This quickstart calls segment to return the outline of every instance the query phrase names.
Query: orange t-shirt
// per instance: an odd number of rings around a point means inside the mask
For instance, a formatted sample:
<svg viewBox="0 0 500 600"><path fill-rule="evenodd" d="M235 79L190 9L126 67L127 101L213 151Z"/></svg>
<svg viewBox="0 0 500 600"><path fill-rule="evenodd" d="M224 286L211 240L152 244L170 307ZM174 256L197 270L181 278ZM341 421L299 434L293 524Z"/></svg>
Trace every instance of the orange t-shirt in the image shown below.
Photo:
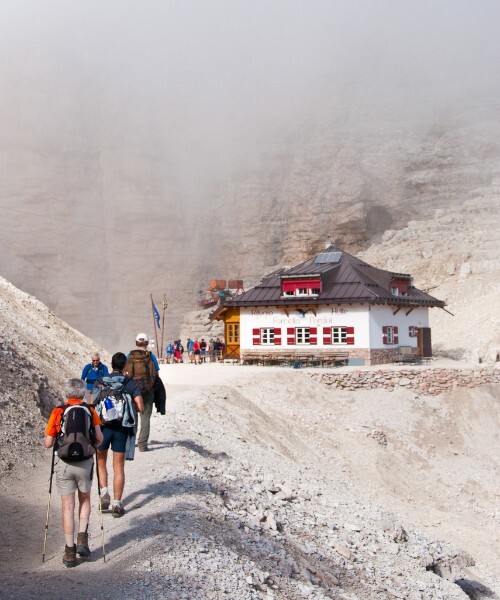
<svg viewBox="0 0 500 600"><path fill-rule="evenodd" d="M56 437L59 433L63 411L63 407L56 407L51 414L48 421L45 433L47 436ZM90 409L92 416L92 426L100 426L102 423L94 408L90 405ZM82 400L70 397L64 406L84 404Z"/></svg>

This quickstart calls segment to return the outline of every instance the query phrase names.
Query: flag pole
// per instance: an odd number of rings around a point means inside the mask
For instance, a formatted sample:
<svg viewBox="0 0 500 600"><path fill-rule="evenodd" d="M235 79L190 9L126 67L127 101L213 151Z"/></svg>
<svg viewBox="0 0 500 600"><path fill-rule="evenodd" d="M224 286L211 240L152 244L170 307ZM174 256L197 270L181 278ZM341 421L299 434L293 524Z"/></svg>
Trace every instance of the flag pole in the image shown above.
<svg viewBox="0 0 500 600"><path fill-rule="evenodd" d="M155 336L156 344L156 349L158 353L157 347L158 349L158 339L156 321L154 311L154 306L152 293L150 294L151 300L151 306L153 319Z"/></svg>
<svg viewBox="0 0 500 600"><path fill-rule="evenodd" d="M168 304L166 298L166 294L164 294L163 303L162 324L161 345L161 357L163 358L164 341L165 323L165 314Z"/></svg>

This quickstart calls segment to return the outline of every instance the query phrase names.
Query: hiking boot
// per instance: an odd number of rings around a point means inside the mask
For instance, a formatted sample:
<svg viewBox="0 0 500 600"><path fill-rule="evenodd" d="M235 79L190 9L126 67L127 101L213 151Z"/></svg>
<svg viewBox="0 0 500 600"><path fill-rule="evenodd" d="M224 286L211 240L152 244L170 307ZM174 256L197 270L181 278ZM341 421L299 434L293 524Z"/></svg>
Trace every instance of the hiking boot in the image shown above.
<svg viewBox="0 0 500 600"><path fill-rule="evenodd" d="M65 551L62 558L62 561L66 567L72 567L76 566L76 548L75 546L69 547L66 544L65 548Z"/></svg>
<svg viewBox="0 0 500 600"><path fill-rule="evenodd" d="M109 509L110 503L110 497L109 493L105 492L107 493L101 494L101 508L102 510L106 510Z"/></svg>
<svg viewBox="0 0 500 600"><path fill-rule="evenodd" d="M149 451L149 449L146 445L146 447L138 447L139 452L145 452Z"/></svg>
<svg viewBox="0 0 500 600"><path fill-rule="evenodd" d="M122 504L117 504L112 507L112 516L116 518L122 517L125 513L125 510Z"/></svg>
<svg viewBox="0 0 500 600"><path fill-rule="evenodd" d="M80 532L77 536L77 540L76 553L83 557L87 557L90 555L90 551L88 543L88 532Z"/></svg>

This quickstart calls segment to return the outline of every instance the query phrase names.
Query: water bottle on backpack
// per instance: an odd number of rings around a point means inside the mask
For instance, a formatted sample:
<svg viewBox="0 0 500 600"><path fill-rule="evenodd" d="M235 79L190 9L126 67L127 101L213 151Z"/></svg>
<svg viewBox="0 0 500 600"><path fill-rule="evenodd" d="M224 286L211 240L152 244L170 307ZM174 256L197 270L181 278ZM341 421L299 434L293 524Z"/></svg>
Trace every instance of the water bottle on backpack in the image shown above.
<svg viewBox="0 0 500 600"><path fill-rule="evenodd" d="M111 421L115 420L119 418L119 416L112 400L108 397L106 397L104 402L105 412L106 413L105 418L106 421Z"/></svg>

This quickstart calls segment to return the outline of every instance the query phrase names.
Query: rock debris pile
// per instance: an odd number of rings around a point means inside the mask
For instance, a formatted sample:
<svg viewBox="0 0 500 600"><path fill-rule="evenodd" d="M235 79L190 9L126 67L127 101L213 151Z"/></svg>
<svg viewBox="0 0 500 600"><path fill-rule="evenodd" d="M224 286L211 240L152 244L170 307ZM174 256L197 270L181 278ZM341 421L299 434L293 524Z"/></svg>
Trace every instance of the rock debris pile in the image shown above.
<svg viewBox="0 0 500 600"><path fill-rule="evenodd" d="M0 454L0 474L10 471L18 464L23 467L20 449L29 445L29 468L38 464L45 420L51 409L62 401L61 387L65 379L80 376L82 367L89 359L92 352L99 350L94 343L59 319L41 302L16 288L0 276L0 404L2 415L0 422L0 446L3 450ZM108 354L102 350L103 357Z"/></svg>
<svg viewBox="0 0 500 600"><path fill-rule="evenodd" d="M130 583L130 596L138 599L161 598L314 599L467 599L459 580L494 593L499 583L489 571L475 565L474 555L435 536L435 531L424 532L419 524L427 524L430 514L411 519L388 504L369 501L372 474L359 443L379 446L381 455L395 452L395 442L389 424L363 432L356 447L346 443L342 430L358 431L355 411L336 419L331 433L320 428L330 409L344 411L343 402L352 402L352 394L345 393L339 406L329 408L305 373L289 375L266 375L220 388L204 388L195 392L170 386L170 411L166 422L155 416L156 443L160 446L168 439L168 464L154 460L152 474L141 468L141 480L135 483L143 495L133 493L143 511L147 502L154 506L151 519L140 518L140 530L148 533L143 539L138 535L133 579ZM365 461L362 483L345 458L350 451L353 460ZM408 494L414 494L411 471L413 459L409 459L407 479ZM306 389L310 390L311 399L298 400ZM401 481L400 474L393 472L394 482ZM286 397L293 388L296 396ZM393 408L402 397L394 399ZM381 405L381 414L388 408Z"/></svg>
<svg viewBox="0 0 500 600"><path fill-rule="evenodd" d="M227 456L216 458L198 453L195 461L188 445L180 443L176 448L185 459L185 469L167 475L164 467L155 468L156 478L163 477L155 485L159 495L165 498L155 518L142 525L154 542L147 547L147 560L139 559L134 566L136 577L133 585L133 598L200 598L215 599L227 597L242 599L273 598L350 599L355 598L456 599L465 597L455 584L434 574L433 565L444 563L458 564L457 553L450 545L430 539L407 524L403 526L395 515L386 511L359 506L352 499L336 493L334 498L325 495L320 486L310 486L306 480L276 480L249 461L239 461ZM174 486L175 496L167 489Z"/></svg>

